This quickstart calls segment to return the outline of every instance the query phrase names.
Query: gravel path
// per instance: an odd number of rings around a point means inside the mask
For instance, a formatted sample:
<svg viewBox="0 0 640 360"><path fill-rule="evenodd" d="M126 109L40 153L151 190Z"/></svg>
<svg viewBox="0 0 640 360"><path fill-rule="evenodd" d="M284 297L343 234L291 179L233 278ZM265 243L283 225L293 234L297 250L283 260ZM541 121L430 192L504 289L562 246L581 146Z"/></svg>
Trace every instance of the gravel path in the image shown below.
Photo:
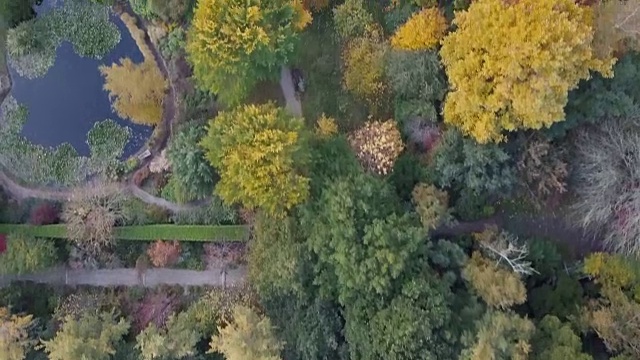
<svg viewBox="0 0 640 360"><path fill-rule="evenodd" d="M295 88L291 74L291 70L287 67L282 67L281 70L280 85L283 92L286 102L286 107L290 112L296 116L302 117L302 106L300 101L296 95Z"/></svg>
<svg viewBox="0 0 640 360"><path fill-rule="evenodd" d="M0 287L7 286L13 281L30 281L55 285L66 285L70 286L87 285L102 287L123 286L134 286L155 287L159 285L206 286L220 286L224 287L238 285L245 281L246 273L245 266L226 270L219 268L203 271L176 269L149 269L141 275L136 269L125 268L113 269L85 270L72 270L64 268L55 268L33 274L5 276L0 276Z"/></svg>
<svg viewBox="0 0 640 360"><path fill-rule="evenodd" d="M17 183L5 173L0 170L0 186L6 190L15 199L20 200L30 198L34 198L46 200L65 201L70 199L71 191L67 189L58 189L50 187L25 187ZM206 204L207 200L184 204L179 204L168 201L165 199L154 196L131 184L122 185L122 191L129 193L142 201L148 204L156 205L173 212L177 212L191 210Z"/></svg>

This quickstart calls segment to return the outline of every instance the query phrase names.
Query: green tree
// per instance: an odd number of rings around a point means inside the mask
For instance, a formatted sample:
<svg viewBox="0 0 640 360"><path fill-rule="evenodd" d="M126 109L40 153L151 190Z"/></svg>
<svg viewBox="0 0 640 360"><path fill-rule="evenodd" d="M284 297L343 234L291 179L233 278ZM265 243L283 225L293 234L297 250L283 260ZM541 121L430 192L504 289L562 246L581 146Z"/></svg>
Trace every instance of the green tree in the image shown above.
<svg viewBox="0 0 640 360"><path fill-rule="evenodd" d="M105 78L104 89L109 92L109 96L112 101L113 108L120 117L130 119L135 123L147 125L156 125L162 120L163 102L167 83L154 60L146 60L140 64L135 64L128 58L120 59L120 64L114 64L110 66L100 66L100 71Z"/></svg>
<svg viewBox="0 0 640 360"><path fill-rule="evenodd" d="M221 178L216 187L216 192L226 203L241 203L246 207L251 209L260 208L270 214L279 214L306 200L309 190L309 179L299 174L297 169L305 163L303 147L303 119L293 118L283 109L277 107L272 103L261 105L248 105L229 111L219 113L217 117L210 121L207 136L199 143L204 148L207 160L218 170Z"/></svg>
<svg viewBox="0 0 640 360"><path fill-rule="evenodd" d="M447 84L439 57L434 51L404 51L394 50L389 53L385 67L385 73L388 82L396 98L396 109L395 116L397 120L403 122L413 117L420 117L432 121L437 121L440 110L438 104L443 100L447 88Z"/></svg>
<svg viewBox="0 0 640 360"><path fill-rule="evenodd" d="M179 22L183 19L184 15L188 8L190 4L190 0L148 0L148 4L147 4L149 11L158 17L165 22L169 23L174 22Z"/></svg>
<svg viewBox="0 0 640 360"><path fill-rule="evenodd" d="M532 340L533 348L531 360L563 360L567 359L584 360L593 360L592 356L582 353L582 342L579 336L575 334L570 325L563 323L555 316L545 316L539 323L535 334Z"/></svg>
<svg viewBox="0 0 640 360"><path fill-rule="evenodd" d="M311 249L318 257L316 268L316 282L328 293L335 291L340 302L344 304L355 298L362 296L383 296L388 293L393 282L402 275L404 271L423 244L424 230L409 213L401 216L394 213L399 202L390 186L382 180L366 175L357 175L350 178L341 179L328 186L315 206L315 210L307 214L303 227L309 226L308 243Z"/></svg>
<svg viewBox="0 0 640 360"><path fill-rule="evenodd" d="M317 198L326 187L326 185L338 179L339 177L361 172L361 167L350 146L347 139L344 135L338 135L327 139L323 139L311 143L309 167L310 181L310 190L312 198Z"/></svg>
<svg viewBox="0 0 640 360"><path fill-rule="evenodd" d="M32 6L35 4L35 0L0 0L0 17L4 24L9 27L15 27L20 23L31 19L37 16Z"/></svg>
<svg viewBox="0 0 640 360"><path fill-rule="evenodd" d="M361 319L352 318L353 310L347 310L347 318L346 337L349 342L352 359L372 359L411 360L452 359L456 357L455 335L450 332L449 323L452 319L452 311L449 305L447 295L451 294L442 283L434 279L428 281L423 278L406 282L402 288L401 292L368 318L369 311L365 311Z"/></svg>
<svg viewBox="0 0 640 360"><path fill-rule="evenodd" d="M214 171L208 163L205 158L203 149L198 144L207 132L203 126L193 124L185 126L176 135L172 137L167 152L167 158L171 164L173 177L177 181L179 189L184 193L187 201L204 198L212 194L214 183Z"/></svg>
<svg viewBox="0 0 640 360"><path fill-rule="evenodd" d="M144 360L179 359L196 353L196 346L201 337L186 311L181 313L171 315L167 321L165 329L158 329L154 323L150 323L148 327L136 337L137 347L140 351Z"/></svg>
<svg viewBox="0 0 640 360"><path fill-rule="evenodd" d="M12 315L7 307L0 307L0 360L23 360L28 352L36 342L29 338L29 330L34 324L33 317L29 315L22 316L18 315Z"/></svg>
<svg viewBox="0 0 640 360"><path fill-rule="evenodd" d="M260 301L265 307L270 319L272 319L278 333L278 337L284 341L283 358L288 359L322 360L326 359L347 360L343 335L343 323L340 307L336 304L307 293L303 298L287 292L282 292L264 299Z"/></svg>
<svg viewBox="0 0 640 360"><path fill-rule="evenodd" d="M295 218L276 219L260 211L256 218L254 225L254 241L249 251L249 275L258 292L263 296L273 293L286 293L299 290L296 282L301 253L303 245L297 241L298 231Z"/></svg>
<svg viewBox="0 0 640 360"><path fill-rule="evenodd" d="M35 239L23 234L11 234L7 240L7 249L4 253L0 253L0 275L30 273L53 266L57 262L56 250L53 242L45 239Z"/></svg>
<svg viewBox="0 0 640 360"><path fill-rule="evenodd" d="M591 7L581 6L572 0L523 0L515 2L505 2L501 0L480 0L472 2L468 10L456 12L454 24L458 29L444 38L440 54L453 90L447 95L443 113L445 122L455 126L481 143L503 140L503 131L514 131L522 129L538 129L549 126L564 119L564 108L569 90L575 88L580 80L588 78L592 69L610 77L615 58L597 59L592 49L593 31L593 15Z"/></svg>
<svg viewBox="0 0 640 360"><path fill-rule="evenodd" d="M53 339L46 341L42 341L50 360L88 359L97 360L109 360L116 350L115 346L128 331L129 327L129 323L124 319L116 320L115 316L111 313L103 313L97 314L85 313L79 319L75 319L71 316L67 316L64 320L61 330L58 331Z"/></svg>
<svg viewBox="0 0 640 360"><path fill-rule="evenodd" d="M188 36L187 47L188 57L194 68L194 77L201 88L218 95L223 102L230 105L241 102L259 81L277 78L281 66L287 63L294 51L297 30L293 23L298 15L291 0L262 1L258 0L199 0L195 10L194 17Z"/></svg>
<svg viewBox="0 0 640 360"><path fill-rule="evenodd" d="M345 40L352 39L366 34L372 27L375 24L373 16L365 7L365 3L364 0L346 0L345 2L333 9L333 17L336 30L340 37Z"/></svg>
<svg viewBox="0 0 640 360"><path fill-rule="evenodd" d="M211 352L219 352L223 354L227 360L244 360L248 359L259 360L277 360L281 359L280 355L283 345L276 337L270 319L259 315L253 310L247 307L241 305L234 307L232 320L227 326L218 328L219 335L213 336L211 343Z"/></svg>
<svg viewBox="0 0 640 360"><path fill-rule="evenodd" d="M606 118L632 116L640 111L640 54L636 52L631 52L624 55L616 64L614 70L615 77L607 78L595 73L590 79L581 81L577 88L570 92L565 110L566 116L564 121L553 124L545 133L555 137L564 136L568 130L586 123L597 123Z"/></svg>
<svg viewBox="0 0 640 360"><path fill-rule="evenodd" d="M504 196L512 187L515 182L515 170L509 155L496 144L489 144L483 145L476 143L473 139L465 138L457 130L448 130L444 134L434 156L434 164L438 184L442 187L450 187L458 191L465 189L469 190L479 195L493 195Z"/></svg>
<svg viewBox="0 0 640 360"><path fill-rule="evenodd" d="M535 331L535 326L530 320L523 318L512 312L488 311L479 324L475 343L468 349L463 352L462 360L526 360L531 351L530 341Z"/></svg>

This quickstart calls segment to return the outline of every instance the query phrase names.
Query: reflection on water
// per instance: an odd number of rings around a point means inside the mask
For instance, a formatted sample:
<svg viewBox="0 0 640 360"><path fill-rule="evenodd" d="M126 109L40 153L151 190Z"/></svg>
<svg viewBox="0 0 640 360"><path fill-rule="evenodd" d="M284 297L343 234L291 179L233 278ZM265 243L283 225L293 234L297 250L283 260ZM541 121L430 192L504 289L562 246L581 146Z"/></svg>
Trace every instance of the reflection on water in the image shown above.
<svg viewBox="0 0 640 360"><path fill-rule="evenodd" d="M142 146L152 131L151 127L141 126L120 118L112 111L107 92L102 89L104 80L98 69L98 65L105 64L110 65L123 57L128 57L137 63L143 61L143 57L123 23L115 16L111 16L121 32L121 40L117 47L101 60L82 58L75 54L70 43L64 42L58 49L55 64L44 77L32 80L20 77L14 70L10 69L13 82L12 94L19 103L26 105L29 110L29 117L23 129L23 135L32 142L46 146L55 146L67 142L74 146L80 155L89 155L89 148L86 142L87 133L95 122L110 118L122 125L130 127L132 131L131 138L124 151L125 158L132 154ZM43 7L50 6L46 0Z"/></svg>

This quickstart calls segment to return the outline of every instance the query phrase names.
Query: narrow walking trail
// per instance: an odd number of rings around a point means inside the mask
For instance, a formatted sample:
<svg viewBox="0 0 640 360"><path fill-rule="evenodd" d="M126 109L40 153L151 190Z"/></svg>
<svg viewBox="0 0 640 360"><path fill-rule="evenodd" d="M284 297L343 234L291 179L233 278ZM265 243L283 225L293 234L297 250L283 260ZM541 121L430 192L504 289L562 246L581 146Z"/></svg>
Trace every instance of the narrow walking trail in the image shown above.
<svg viewBox="0 0 640 360"><path fill-rule="evenodd" d="M15 281L30 281L55 285L66 285L70 286L87 285L100 287L123 286L132 286L155 287L161 285L206 286L218 286L223 287L239 285L243 283L246 276L246 267L241 267L230 269L216 268L204 271L200 271L177 269L149 269L141 273L136 269L127 268L90 270L86 269L78 270L73 270L61 267L51 269L33 274L0 276L0 287L4 287Z"/></svg>
<svg viewBox="0 0 640 360"><path fill-rule="evenodd" d="M21 200L29 198L35 198L44 200L65 201L69 199L72 192L68 189L59 189L51 187L26 187L19 184L12 179L4 172L0 170L0 187L4 188L11 196L17 200ZM129 193L147 204L155 205L174 212L186 211L194 209L207 203L206 200L191 203L181 204L174 203L152 195L146 192L140 188L132 184L121 185L122 191Z"/></svg>
<svg viewBox="0 0 640 360"><path fill-rule="evenodd" d="M286 109L294 115L299 117L303 117L302 110L302 106L300 100L296 97L295 86L291 74L291 70L287 67L281 67L280 85L286 102Z"/></svg>

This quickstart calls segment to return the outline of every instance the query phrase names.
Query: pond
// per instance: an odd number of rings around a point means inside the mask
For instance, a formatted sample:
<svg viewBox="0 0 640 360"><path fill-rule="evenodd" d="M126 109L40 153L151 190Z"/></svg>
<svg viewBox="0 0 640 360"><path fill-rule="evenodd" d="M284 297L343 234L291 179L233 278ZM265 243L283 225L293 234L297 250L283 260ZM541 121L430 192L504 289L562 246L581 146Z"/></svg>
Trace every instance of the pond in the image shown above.
<svg viewBox="0 0 640 360"><path fill-rule="evenodd" d="M131 137L124 150L124 158L133 154L142 147L152 132L152 128L135 124L118 116L112 109L107 92L103 90L104 79L98 68L101 64L109 65L124 57L129 57L136 63L143 62L143 57L127 29L119 17L111 14L111 21L116 24L121 34L121 39L117 46L100 60L82 57L76 54L70 42L64 41L57 51L54 66L50 68L45 76L31 80L18 74L15 69L9 67L13 85L11 93L16 100L27 107L29 111L28 118L22 130L22 134L33 143L53 147L68 142L75 148L79 155L88 156L87 134L96 122L111 119L131 129ZM40 14L47 12L56 0L47 0L35 10Z"/></svg>

